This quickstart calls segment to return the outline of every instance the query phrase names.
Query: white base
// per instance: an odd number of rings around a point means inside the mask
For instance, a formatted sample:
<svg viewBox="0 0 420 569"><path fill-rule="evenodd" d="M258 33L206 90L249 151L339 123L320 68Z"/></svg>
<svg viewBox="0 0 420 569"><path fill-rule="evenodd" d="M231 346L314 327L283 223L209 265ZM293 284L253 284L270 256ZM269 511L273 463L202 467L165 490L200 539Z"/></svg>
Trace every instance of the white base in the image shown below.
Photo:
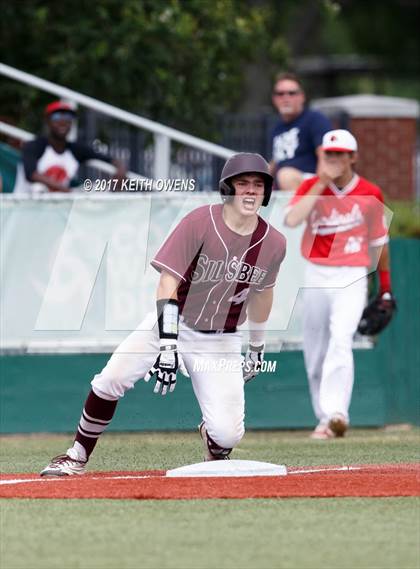
<svg viewBox="0 0 420 569"><path fill-rule="evenodd" d="M193 464L169 470L165 473L167 477L230 477L263 476L283 476L287 475L287 470L285 465L279 465L263 462L247 460L221 460L219 461L212 461Z"/></svg>

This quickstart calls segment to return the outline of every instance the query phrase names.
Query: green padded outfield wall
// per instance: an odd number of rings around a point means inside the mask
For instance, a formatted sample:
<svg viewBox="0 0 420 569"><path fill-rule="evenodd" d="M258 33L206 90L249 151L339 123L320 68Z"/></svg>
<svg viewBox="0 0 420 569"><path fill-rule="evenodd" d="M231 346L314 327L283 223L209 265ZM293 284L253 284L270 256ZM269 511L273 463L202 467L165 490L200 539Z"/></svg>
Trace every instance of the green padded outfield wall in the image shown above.
<svg viewBox="0 0 420 569"><path fill-rule="evenodd" d="M3 192L8 193L12 193L15 185L17 167L20 160L20 152L8 145L0 142L0 172L2 177L3 187Z"/></svg>
<svg viewBox="0 0 420 569"><path fill-rule="evenodd" d="M351 411L352 425L357 426L377 426L393 423L420 423L419 407L420 393L419 371L420 367L420 240L397 239L391 242L393 287L398 300L398 311L392 325L383 333L374 349L355 351L356 378ZM56 432L70 432L75 430L92 375L102 368L108 357L105 353L79 355L5 355L1 357L0 428L1 433ZM297 351L266 355L277 362L277 373L262 375L246 387L246 426L255 429L312 427L315 423L310 404L304 369L302 352ZM180 376L175 393L165 397L154 395L151 386L141 381L120 402L110 430L120 431L141 430L194 430L200 420L199 408L193 396L190 381Z"/></svg>

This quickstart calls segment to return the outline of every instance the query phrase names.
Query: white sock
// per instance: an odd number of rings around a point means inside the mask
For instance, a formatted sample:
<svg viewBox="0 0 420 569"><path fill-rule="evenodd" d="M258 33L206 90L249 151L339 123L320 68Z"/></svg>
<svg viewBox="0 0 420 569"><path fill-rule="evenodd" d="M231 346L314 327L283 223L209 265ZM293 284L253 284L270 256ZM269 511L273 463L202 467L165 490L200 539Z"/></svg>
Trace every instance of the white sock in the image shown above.
<svg viewBox="0 0 420 569"><path fill-rule="evenodd" d="M77 441L75 441L72 447L67 450L67 454L74 460L87 461L87 457L86 452L83 446Z"/></svg>

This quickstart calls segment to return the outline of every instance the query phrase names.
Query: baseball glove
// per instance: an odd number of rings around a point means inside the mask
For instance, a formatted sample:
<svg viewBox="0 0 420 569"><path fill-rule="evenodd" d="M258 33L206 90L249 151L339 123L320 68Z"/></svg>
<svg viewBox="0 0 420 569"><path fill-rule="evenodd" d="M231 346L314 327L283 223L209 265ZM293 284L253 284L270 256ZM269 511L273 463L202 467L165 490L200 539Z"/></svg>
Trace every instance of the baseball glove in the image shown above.
<svg viewBox="0 0 420 569"><path fill-rule="evenodd" d="M378 334L384 330L391 320L394 313L397 308L396 301L391 293L384 293L375 297L365 308L358 326L358 332L363 335L367 335L372 336Z"/></svg>

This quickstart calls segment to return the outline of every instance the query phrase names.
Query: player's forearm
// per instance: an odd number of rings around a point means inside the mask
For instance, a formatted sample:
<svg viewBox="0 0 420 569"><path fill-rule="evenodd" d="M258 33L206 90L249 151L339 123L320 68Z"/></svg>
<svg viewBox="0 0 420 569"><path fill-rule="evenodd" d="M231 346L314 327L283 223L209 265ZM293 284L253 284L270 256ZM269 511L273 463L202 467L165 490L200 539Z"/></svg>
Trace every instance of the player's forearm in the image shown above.
<svg viewBox="0 0 420 569"><path fill-rule="evenodd" d="M174 390L176 383L176 375L178 368L185 374L187 373L178 350L179 316L179 305L176 292L179 283L179 279L166 272L162 272L160 278L157 293L156 308L157 312L159 339L159 352L155 362L143 379L147 382L155 373L157 378L155 383L154 393L160 393L163 395Z"/></svg>
<svg viewBox="0 0 420 569"><path fill-rule="evenodd" d="M380 294L391 291L390 257L388 244L384 244L386 245L380 247L376 247L371 250L372 266L377 268L378 274Z"/></svg>
<svg viewBox="0 0 420 569"><path fill-rule="evenodd" d="M253 351L263 352L265 343L265 336L266 322L270 314L273 302L273 289L271 288L262 292L252 295L249 302L248 307L249 342L250 348Z"/></svg>
<svg viewBox="0 0 420 569"><path fill-rule="evenodd" d="M381 271L383 270L390 271L390 261L389 248L388 244L385 244L380 252L380 253L378 261L378 270Z"/></svg>
<svg viewBox="0 0 420 569"><path fill-rule="evenodd" d="M370 247L369 251L371 263L371 269L381 271L385 270L388 271L390 270L390 261L389 248L388 244L377 247Z"/></svg>
<svg viewBox="0 0 420 569"><path fill-rule="evenodd" d="M161 274L157 291L157 300L171 299L176 300L178 299L177 294L177 289L179 285L180 280L175 277L169 273L164 271Z"/></svg>
<svg viewBox="0 0 420 569"><path fill-rule="evenodd" d="M325 190L325 184L318 180L311 188L306 195L301 198L291 209L285 218L285 225L291 227L296 227L306 219L312 210L319 196Z"/></svg>
<svg viewBox="0 0 420 569"><path fill-rule="evenodd" d="M273 302L273 288L271 288L255 294L251 296L248 306L248 320L254 322L259 323L266 322L268 319L272 308Z"/></svg>
<svg viewBox="0 0 420 569"><path fill-rule="evenodd" d="M157 310L160 346L160 351L172 350L176 351L178 334L179 316L179 306L177 296L177 288L179 283L179 279L177 279L169 273L164 271L161 274L157 292L156 308Z"/></svg>
<svg viewBox="0 0 420 569"><path fill-rule="evenodd" d="M390 262L389 247L386 243L382 249L378 262L378 270L379 282L380 294L391 292L391 283Z"/></svg>

